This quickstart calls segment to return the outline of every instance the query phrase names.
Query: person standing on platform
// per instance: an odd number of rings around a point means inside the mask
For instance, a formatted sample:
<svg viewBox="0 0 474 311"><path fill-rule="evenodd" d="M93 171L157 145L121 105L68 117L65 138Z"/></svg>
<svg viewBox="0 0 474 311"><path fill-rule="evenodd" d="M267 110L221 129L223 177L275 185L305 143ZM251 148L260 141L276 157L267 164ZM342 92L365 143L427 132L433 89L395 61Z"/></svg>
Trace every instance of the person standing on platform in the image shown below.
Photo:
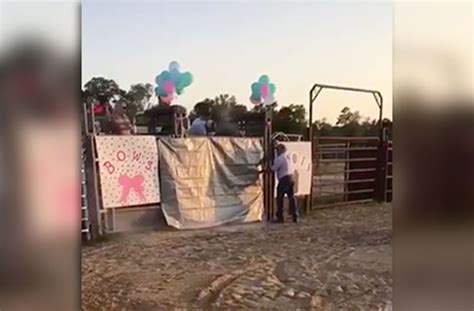
<svg viewBox="0 0 474 311"><path fill-rule="evenodd" d="M188 133L191 136L208 136L209 111L210 108L204 103L197 103L194 109L197 114L198 117L194 120L193 121L189 130Z"/></svg>
<svg viewBox="0 0 474 311"><path fill-rule="evenodd" d="M200 116L193 121L189 130L189 135L192 136L207 136L207 122L208 124L207 118L203 117L204 116Z"/></svg>
<svg viewBox="0 0 474 311"><path fill-rule="evenodd" d="M111 130L112 134L117 135L133 135L133 126L131 122L126 113L126 107L123 103L119 102L115 104L114 110L112 114L111 126Z"/></svg>

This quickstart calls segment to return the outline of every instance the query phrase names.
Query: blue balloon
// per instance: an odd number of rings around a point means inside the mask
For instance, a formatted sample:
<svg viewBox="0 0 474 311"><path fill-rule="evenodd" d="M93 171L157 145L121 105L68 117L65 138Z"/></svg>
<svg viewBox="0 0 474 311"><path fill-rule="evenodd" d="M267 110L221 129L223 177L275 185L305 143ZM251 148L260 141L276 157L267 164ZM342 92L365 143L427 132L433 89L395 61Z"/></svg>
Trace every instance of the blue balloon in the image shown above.
<svg viewBox="0 0 474 311"><path fill-rule="evenodd" d="M182 74L181 74L177 81L175 85L175 90L176 90L178 94L180 94L186 86L185 81L182 77Z"/></svg>
<svg viewBox="0 0 474 311"><path fill-rule="evenodd" d="M175 86L175 90L177 94L178 92L178 96L183 90L185 88L181 86L183 85L176 84Z"/></svg>
<svg viewBox="0 0 474 311"><path fill-rule="evenodd" d="M261 99L259 97L258 99L251 96L250 99L250 100L253 104L257 104L256 105L261 103Z"/></svg>
<svg viewBox="0 0 474 311"><path fill-rule="evenodd" d="M170 72L165 70L166 71L162 71L160 75L161 79L164 81L170 81L171 79L171 74Z"/></svg>
<svg viewBox="0 0 474 311"><path fill-rule="evenodd" d="M172 69L170 72L171 79L176 85L179 80L180 73L178 69Z"/></svg>
<svg viewBox="0 0 474 311"><path fill-rule="evenodd" d="M155 87L155 95L157 95L157 97L160 93L160 89L157 85L157 87Z"/></svg>
<svg viewBox="0 0 474 311"><path fill-rule="evenodd" d="M274 95L274 94L276 90L276 86L272 83L270 83L269 86L269 91L270 95Z"/></svg>
<svg viewBox="0 0 474 311"><path fill-rule="evenodd" d="M183 85L186 87L190 85L192 83L193 79L193 77L191 73L190 72L187 72L183 73L180 77L183 81Z"/></svg>
<svg viewBox="0 0 474 311"><path fill-rule="evenodd" d="M192 75L190 72L186 72L179 75L179 77L175 85L175 89L177 94L180 95L184 90L184 89L192 83Z"/></svg>
<svg viewBox="0 0 474 311"><path fill-rule="evenodd" d="M169 71L171 71L175 70L179 72L180 68L180 66L178 62L174 61L172 61L169 65Z"/></svg>
<svg viewBox="0 0 474 311"><path fill-rule="evenodd" d="M155 81L157 85L158 85L162 84L163 80L163 78L161 74L159 75L155 78Z"/></svg>
<svg viewBox="0 0 474 311"><path fill-rule="evenodd" d="M155 92L161 96L165 96L172 95L166 93L162 86L164 81L171 81L174 85L175 91L179 96L183 92L186 87L190 85L193 81L193 77L190 72L180 73L179 68L179 64L174 61L169 64L169 71L167 70L162 71L155 79L158 88L155 88Z"/></svg>
<svg viewBox="0 0 474 311"><path fill-rule="evenodd" d="M261 97L262 96L258 93L253 93L252 92L251 97L255 99L260 99Z"/></svg>
<svg viewBox="0 0 474 311"><path fill-rule="evenodd" d="M159 90L159 95L161 96L165 96L169 95L167 92L160 87Z"/></svg>
<svg viewBox="0 0 474 311"><path fill-rule="evenodd" d="M254 93L251 95L251 99L260 101L261 99L261 98L260 94L256 94Z"/></svg>
<svg viewBox="0 0 474 311"><path fill-rule="evenodd" d="M261 84L268 84L269 82L269 77L266 75L262 75L259 79L258 83L259 82Z"/></svg>
<svg viewBox="0 0 474 311"><path fill-rule="evenodd" d="M257 82L253 82L251 86L252 94L258 94L259 96L260 90L260 84Z"/></svg>

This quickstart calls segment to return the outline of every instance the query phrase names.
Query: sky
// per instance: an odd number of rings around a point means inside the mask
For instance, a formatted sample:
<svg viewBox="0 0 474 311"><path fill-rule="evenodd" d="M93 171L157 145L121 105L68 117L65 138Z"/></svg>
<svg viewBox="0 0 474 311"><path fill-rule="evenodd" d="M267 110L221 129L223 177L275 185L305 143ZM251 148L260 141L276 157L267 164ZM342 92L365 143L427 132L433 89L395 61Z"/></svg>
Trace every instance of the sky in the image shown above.
<svg viewBox="0 0 474 311"><path fill-rule="evenodd" d="M381 90L385 100L385 116L391 116L392 60L392 5L388 3L363 2L292 2L270 1L265 2L227 1L184 1L176 2L156 1L138 2L84 1L82 5L82 78L83 84L96 75L113 79L125 90L135 83L155 83L155 77L173 61L177 61L182 69L193 74L194 81L177 100L188 109L202 99L224 93L235 95L238 102L251 107L249 100L251 83L255 81L263 74L267 74L276 86L275 96L279 105L302 104L308 109L308 93L313 83L323 83ZM348 106L366 116L378 116L378 109L372 95L323 91L316 104L313 118L334 121L342 108Z"/></svg>
<svg viewBox="0 0 474 311"><path fill-rule="evenodd" d="M114 79L124 90L136 83L154 83L155 77L173 61L178 61L182 69L193 73L194 81L178 99L179 103L190 109L200 100L224 93L235 95L239 103L252 107L249 100L251 83L266 73L277 88L275 95L279 105L302 104L308 109L308 91L314 83L321 83L375 89L380 91L384 97L384 116L392 117L392 5L386 2L252 1L109 1L87 0L82 2L81 24L72 22L77 19L78 6L76 1L53 1L46 5L42 2L34 10L32 2L28 2L28 11L13 2L2 17L3 35L18 32L18 25L41 25L57 43L73 48L77 46L77 27L81 27L82 63L82 85L95 75ZM313 115L315 119L325 118L333 122L343 107L348 106L365 116L376 117L379 110L371 95L329 91L324 90L318 98Z"/></svg>

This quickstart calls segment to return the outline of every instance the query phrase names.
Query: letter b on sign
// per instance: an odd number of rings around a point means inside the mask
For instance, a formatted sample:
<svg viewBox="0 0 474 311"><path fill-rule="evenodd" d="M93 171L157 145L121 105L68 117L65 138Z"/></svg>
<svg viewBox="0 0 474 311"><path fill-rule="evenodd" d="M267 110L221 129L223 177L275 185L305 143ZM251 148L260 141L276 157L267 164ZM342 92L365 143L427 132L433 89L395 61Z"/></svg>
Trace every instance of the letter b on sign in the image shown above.
<svg viewBox="0 0 474 311"><path fill-rule="evenodd" d="M103 165L107 170L109 174L113 174L115 170L115 168L113 164L108 161L105 161Z"/></svg>

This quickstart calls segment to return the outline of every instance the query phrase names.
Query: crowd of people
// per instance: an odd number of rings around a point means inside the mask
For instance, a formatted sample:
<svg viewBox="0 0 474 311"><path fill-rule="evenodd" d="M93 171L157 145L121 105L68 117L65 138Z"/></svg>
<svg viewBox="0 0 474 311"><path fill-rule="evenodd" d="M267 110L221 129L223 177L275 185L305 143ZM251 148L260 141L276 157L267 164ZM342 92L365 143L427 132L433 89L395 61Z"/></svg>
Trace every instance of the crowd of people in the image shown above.
<svg viewBox="0 0 474 311"><path fill-rule="evenodd" d="M235 137L239 136L243 136L237 123L233 121L229 114L224 112L218 114L211 118L209 110L197 104L195 108L195 113L191 121L184 110L180 115L185 115L183 124L184 130L188 136L231 136ZM103 132L114 135L125 135L138 134L134 124L134 120L131 120L127 113L126 105L120 101L115 103L113 107L107 103L102 103L99 101L95 106L97 132ZM163 115L169 115L175 112L176 109L167 105L158 105L155 110L155 116L148 116L149 121L148 128L148 133L156 134L157 121L156 114ZM165 123L173 124L172 118ZM162 127L159 131L161 134L165 132Z"/></svg>
<svg viewBox="0 0 474 311"><path fill-rule="evenodd" d="M243 136L238 126L235 122L232 122L228 116L221 116L216 120L212 120L207 116L200 115L192 121L191 125L188 131L188 136L208 136L212 135L217 136L227 136L234 137Z"/></svg>
<svg viewBox="0 0 474 311"><path fill-rule="evenodd" d="M119 135L128 135L135 134L135 129L133 123L128 116L126 112L126 105L120 101L115 103L113 107L108 102L102 96L94 106L95 120L96 132L104 132L108 134Z"/></svg>

